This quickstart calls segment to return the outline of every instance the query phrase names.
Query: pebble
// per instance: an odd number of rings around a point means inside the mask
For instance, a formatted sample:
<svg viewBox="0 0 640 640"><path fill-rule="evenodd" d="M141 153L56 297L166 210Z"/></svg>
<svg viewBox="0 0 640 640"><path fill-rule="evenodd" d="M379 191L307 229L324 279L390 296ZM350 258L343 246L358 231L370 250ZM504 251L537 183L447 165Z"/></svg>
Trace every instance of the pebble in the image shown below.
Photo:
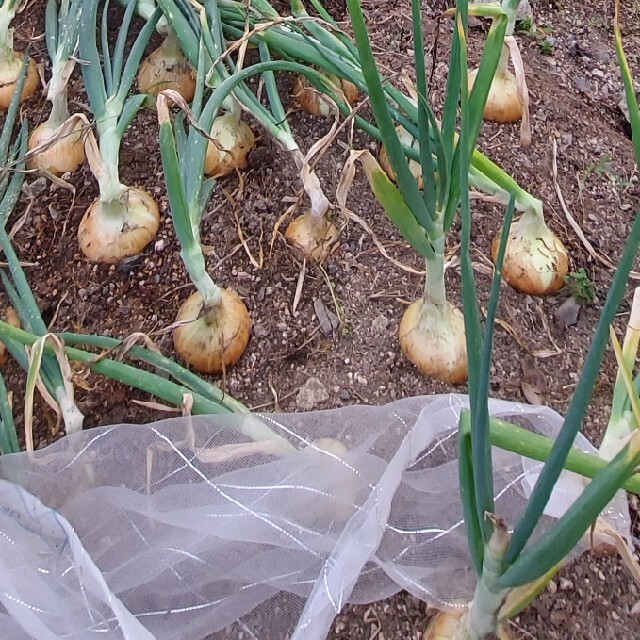
<svg viewBox="0 0 640 640"><path fill-rule="evenodd" d="M326 387L317 377L310 377L307 381L299 390L296 399L296 404L299 409L306 410L310 410L314 408L319 404L328 400L330 396Z"/></svg>

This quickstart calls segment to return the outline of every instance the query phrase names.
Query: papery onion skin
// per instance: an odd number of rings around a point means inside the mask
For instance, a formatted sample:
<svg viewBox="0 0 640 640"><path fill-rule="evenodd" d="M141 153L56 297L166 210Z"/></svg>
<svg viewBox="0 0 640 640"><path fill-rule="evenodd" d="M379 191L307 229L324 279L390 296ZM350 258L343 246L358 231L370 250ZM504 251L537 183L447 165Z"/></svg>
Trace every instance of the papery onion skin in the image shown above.
<svg viewBox="0 0 640 640"><path fill-rule="evenodd" d="M309 81L304 75L299 75L295 78L293 90L293 96L301 107L311 115L327 117L333 113L335 108L328 98L314 86ZM340 86L349 105L354 106L359 97L359 91L356 85L347 80L339 78L336 76L328 76L335 84Z"/></svg>
<svg viewBox="0 0 640 640"><path fill-rule="evenodd" d="M209 141L206 154L204 171L206 175L218 178L229 175L235 171L246 168L248 156L255 144L255 137L249 125L237 116L229 113L216 118L212 127L211 136L222 149L218 148L214 142Z"/></svg>
<svg viewBox="0 0 640 640"><path fill-rule="evenodd" d="M52 146L38 153L27 161L27 168L31 170L45 170L55 175L74 172L85 162L86 156L84 146L84 129L82 121L78 121L73 132L55 141ZM29 149L31 150L53 138L60 127L53 126L47 121L35 128L29 139Z"/></svg>
<svg viewBox="0 0 640 640"><path fill-rule="evenodd" d="M461 632L462 619L464 614L457 612L439 611L430 621L428 626L422 637L422 640L458 640L462 637Z"/></svg>
<svg viewBox="0 0 640 640"><path fill-rule="evenodd" d="M437 305L420 299L406 309L400 325L399 336L402 352L423 374L449 384L456 385L465 383L468 378L467 356L463 314L449 302Z"/></svg>
<svg viewBox="0 0 640 640"><path fill-rule="evenodd" d="M511 233L507 245L502 271L503 278L514 289L525 294L539 296L551 294L559 290L565 283L564 277L569 272L569 259L567 251L563 244L548 228L547 232L528 236L517 233ZM492 241L492 257L495 263L498 253L500 241L500 233Z"/></svg>
<svg viewBox="0 0 640 640"><path fill-rule="evenodd" d="M155 97L163 90L174 90L180 94L186 102L191 102L195 94L196 86L196 75L195 71L182 52L172 55L167 55L162 45L154 51L142 62L138 75L138 85L140 92Z"/></svg>
<svg viewBox="0 0 640 640"><path fill-rule="evenodd" d="M16 89L17 81L21 72L24 59L23 54L14 51L12 57L8 60L3 60L0 66L0 109L7 110L11 102ZM33 95L39 86L39 75L37 70L37 66L34 60L30 58L27 64L27 72L20 100L20 104Z"/></svg>
<svg viewBox="0 0 640 640"><path fill-rule="evenodd" d="M318 262L322 262L328 258L335 248L338 235L338 229L331 221L324 217L315 216L311 211L308 211L292 221L287 228L285 235L286 240L306 257Z"/></svg>
<svg viewBox="0 0 640 640"><path fill-rule="evenodd" d="M498 70L495 75L488 95L487 100L483 114L483 118L488 121L499 123L513 123L518 122L522 119L523 113L523 107L519 100L515 75L508 70L502 71ZM468 73L468 87L470 93L472 89L478 70L476 69Z"/></svg>
<svg viewBox="0 0 640 640"><path fill-rule="evenodd" d="M138 254L154 239L159 227L160 217L157 204L150 194L143 190L131 187L123 197L123 217L107 213L103 209L103 204L98 198L93 202L81 221L78 232L78 238L81 250L91 261L112 264L118 263L125 258Z"/></svg>
<svg viewBox="0 0 640 640"><path fill-rule="evenodd" d="M176 321L189 323L178 327L173 332L174 348L179 356L199 373L218 374L238 361L246 349L250 338L251 322L248 310L236 292L229 289L220 289L222 300L220 306L207 312L203 310L203 298L198 292L192 294L180 308Z"/></svg>

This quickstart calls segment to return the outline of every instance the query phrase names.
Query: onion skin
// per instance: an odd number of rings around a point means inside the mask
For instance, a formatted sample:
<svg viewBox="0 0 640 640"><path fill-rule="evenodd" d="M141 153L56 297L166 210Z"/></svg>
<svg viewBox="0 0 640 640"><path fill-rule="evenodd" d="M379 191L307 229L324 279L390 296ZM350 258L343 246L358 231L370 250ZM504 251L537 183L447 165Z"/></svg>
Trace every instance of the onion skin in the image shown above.
<svg viewBox="0 0 640 640"><path fill-rule="evenodd" d="M385 146L381 144L378 161L380 165L391 181L396 182L396 175L391 166ZM416 139L402 126L398 124L396 131L401 143L405 146L412 148L418 148ZM422 170L420 163L414 160L409 160L409 166L411 173L416 180L419 189L423 189L424 185L423 181Z"/></svg>
<svg viewBox="0 0 640 640"><path fill-rule="evenodd" d="M180 94L186 102L191 102L195 94L196 86L196 72L181 51L176 51L169 55L167 48L161 45L142 62L138 75L138 85L140 92L155 97L163 90L174 90Z"/></svg>
<svg viewBox="0 0 640 640"><path fill-rule="evenodd" d="M457 640L462 637L461 635L462 618L463 614L457 612L439 611L430 621L423 635L422 640Z"/></svg>
<svg viewBox="0 0 640 640"><path fill-rule="evenodd" d="M307 258L319 262L326 260L331 254L335 248L338 235L338 229L328 218L315 216L311 211L307 212L292 221L287 228L285 235L287 241Z"/></svg>
<svg viewBox="0 0 640 640"><path fill-rule="evenodd" d="M543 227L538 233L525 235L519 232L518 223L515 223L515 231L511 232L508 241L502 271L503 278L513 288L522 293L537 296L547 295L558 291L564 284L564 276L568 274L569 266L568 253L561 241L550 231L542 220ZM500 233L492 241L492 257L495 264L497 258L500 241Z"/></svg>
<svg viewBox="0 0 640 640"><path fill-rule="evenodd" d="M325 97L323 93L310 83L308 79L303 75L299 75L295 78L293 90L293 96L301 107L311 115L327 117L331 115L335 110L333 104ZM352 106L356 103L359 97L359 91L356 85L347 80L331 75L328 77L338 86L340 86L349 105Z"/></svg>
<svg viewBox="0 0 640 640"><path fill-rule="evenodd" d="M218 178L229 175L235 171L246 168L248 155L255 145L255 137L249 125L236 115L230 113L217 117L212 125L211 136L223 149L218 148L213 142L209 141L206 153L204 171L206 175Z"/></svg>
<svg viewBox="0 0 640 640"><path fill-rule="evenodd" d="M176 328L173 332L174 347L177 354L199 373L216 374L223 373L226 368L236 363L245 351L249 341L251 326L251 321L248 310L235 291L228 289L220 289L222 301L219 307L203 313L203 300L199 292L193 293L180 308L176 321L189 323Z"/></svg>
<svg viewBox="0 0 640 640"><path fill-rule="evenodd" d="M0 66L0 109L7 110L11 102L16 89L17 81L20 75L24 59L23 54L14 51L12 57L8 60L3 60ZM27 67L27 72L20 100L20 104L34 94L39 85L39 75L37 70L37 66L34 60L30 57Z"/></svg>
<svg viewBox="0 0 640 640"><path fill-rule="evenodd" d="M86 160L83 135L83 123L78 121L72 133L55 141L52 146L42 151L27 161L27 168L31 170L45 170L55 175L73 172L81 166ZM29 139L29 149L31 150L53 138L58 133L59 127L53 126L47 121L42 123L34 130Z"/></svg>
<svg viewBox="0 0 640 640"><path fill-rule="evenodd" d="M402 352L423 374L449 384L456 385L465 383L468 378L468 367L463 314L455 307L447 302L440 305L436 305L421 298L409 306L404 314L400 325L399 336Z"/></svg>
<svg viewBox="0 0 640 640"><path fill-rule="evenodd" d="M500 68L495 74L487 99L483 115L484 120L500 123L513 123L518 122L522 119L523 113L523 108L519 100L515 75L508 70L501 71ZM470 94L476 78L478 70L476 69L468 73L468 89Z"/></svg>
<svg viewBox="0 0 640 640"><path fill-rule="evenodd" d="M122 198L125 202L122 206L123 215L115 215L104 211L102 202L97 198L85 214L79 226L78 237L81 250L91 261L112 264L118 263L125 258L138 254L153 240L159 227L160 218L157 205L151 195L143 190L130 187Z"/></svg>

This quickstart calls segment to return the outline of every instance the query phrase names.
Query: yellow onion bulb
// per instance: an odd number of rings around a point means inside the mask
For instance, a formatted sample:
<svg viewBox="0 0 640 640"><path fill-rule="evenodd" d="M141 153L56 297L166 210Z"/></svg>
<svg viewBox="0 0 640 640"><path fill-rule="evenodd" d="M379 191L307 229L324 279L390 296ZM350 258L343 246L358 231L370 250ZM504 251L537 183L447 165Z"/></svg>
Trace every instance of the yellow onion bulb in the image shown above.
<svg viewBox="0 0 640 640"><path fill-rule="evenodd" d="M287 228L285 235L287 241L307 258L320 262L329 257L334 249L338 234L338 229L327 217L314 215L312 211L308 211L292 221Z"/></svg>
<svg viewBox="0 0 640 640"><path fill-rule="evenodd" d="M173 43L169 37L142 62L138 75L138 85L140 92L155 97L163 90L174 90L182 96L186 102L191 102L195 94L196 86L196 73L177 44Z"/></svg>
<svg viewBox="0 0 640 640"><path fill-rule="evenodd" d="M332 103L324 94L311 84L309 80L303 75L298 75L294 81L293 96L301 107L306 111L312 115L328 117L336 110ZM356 85L347 80L332 75L327 76L335 85L340 87L349 105L352 106L357 102L359 95L359 91Z"/></svg>
<svg viewBox="0 0 640 640"><path fill-rule="evenodd" d="M222 373L226 368L236 363L245 351L249 341L251 326L251 321L248 310L236 292L229 289L220 289L222 304L205 312L202 296L197 292L191 295L181 307L175 322L185 323L173 330L174 347L177 354L199 373L213 374Z"/></svg>
<svg viewBox="0 0 640 640"><path fill-rule="evenodd" d="M502 70L498 69L493 79L489 92L483 114L484 120L500 123L512 123L520 121L523 115L523 107L518 97L517 83L515 75L507 69ZM471 92L477 75L478 68L468 73L468 86L469 92Z"/></svg>
<svg viewBox="0 0 640 640"><path fill-rule="evenodd" d="M71 133L56 140L47 148L41 151L27 161L27 168L31 170L42 169L56 175L74 171L84 163L86 158L84 146L84 133L82 120L78 120ZM29 140L29 149L32 150L56 137L61 128L47 121L40 124L32 133Z"/></svg>
<svg viewBox="0 0 640 640"><path fill-rule="evenodd" d="M463 314L455 307L447 302L437 305L421 298L409 306L404 314L400 325L399 338L403 354L425 375L453 385L466 383L468 376L467 354Z"/></svg>
<svg viewBox="0 0 640 640"><path fill-rule="evenodd" d="M417 139L399 124L396 128L396 132L402 145L417 150L419 149ZM379 156L379 161L380 165L391 181L396 181L396 175L391 166L385 145L381 145ZM409 166L411 173L416 180L420 190L424 186L421 166L419 162L409 159Z"/></svg>
<svg viewBox="0 0 640 640"><path fill-rule="evenodd" d="M12 55L9 59L4 59L0 65L0 109L8 109L16 90L17 82L21 72L24 60L23 54L14 51ZM30 58L27 65L27 72L20 100L21 103L34 94L38 87L39 83L39 76L36 64L34 60Z"/></svg>
<svg viewBox="0 0 640 640"><path fill-rule="evenodd" d="M151 195L143 190L130 187L118 203L106 205L97 198L85 214L79 226L78 237L81 250L91 261L113 264L141 252L154 238L159 227L160 218L157 205ZM109 207L115 208L110 212Z"/></svg>
<svg viewBox="0 0 640 640"><path fill-rule="evenodd" d="M8 307L3 315L3 319L6 323L15 328L20 328L21 324L18 314L13 307ZM0 341L0 367L4 367L8 361L8 353L5 344Z"/></svg>
<svg viewBox="0 0 640 640"><path fill-rule="evenodd" d="M510 286L519 291L531 295L545 295L555 292L562 287L569 268L569 260L567 251L563 244L548 228L541 214L529 210L516 222L512 225L507 243L502 272L503 277ZM500 244L501 231L492 241L492 256L495 264Z"/></svg>
<svg viewBox="0 0 640 640"><path fill-rule="evenodd" d="M248 155L255 145L255 137L249 125L233 113L228 113L216 118L212 126L211 137L217 142L209 141L206 153L204 170L207 175L217 178L227 176L235 171L246 167Z"/></svg>
<svg viewBox="0 0 640 640"><path fill-rule="evenodd" d="M422 640L455 640L461 637L461 630L463 613L459 612L439 611L431 620L426 630L423 635Z"/></svg>

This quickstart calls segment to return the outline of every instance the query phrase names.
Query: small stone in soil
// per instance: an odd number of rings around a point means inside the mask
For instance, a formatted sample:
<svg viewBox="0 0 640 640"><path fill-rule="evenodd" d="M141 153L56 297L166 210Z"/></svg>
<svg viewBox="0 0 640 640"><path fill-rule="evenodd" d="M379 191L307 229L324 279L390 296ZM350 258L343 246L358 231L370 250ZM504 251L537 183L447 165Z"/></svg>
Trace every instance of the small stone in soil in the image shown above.
<svg viewBox="0 0 640 640"><path fill-rule="evenodd" d="M311 410L319 404L328 400L329 398L329 394L324 384L316 377L310 377L307 381L299 390L296 399L296 404L299 409L306 410Z"/></svg>

